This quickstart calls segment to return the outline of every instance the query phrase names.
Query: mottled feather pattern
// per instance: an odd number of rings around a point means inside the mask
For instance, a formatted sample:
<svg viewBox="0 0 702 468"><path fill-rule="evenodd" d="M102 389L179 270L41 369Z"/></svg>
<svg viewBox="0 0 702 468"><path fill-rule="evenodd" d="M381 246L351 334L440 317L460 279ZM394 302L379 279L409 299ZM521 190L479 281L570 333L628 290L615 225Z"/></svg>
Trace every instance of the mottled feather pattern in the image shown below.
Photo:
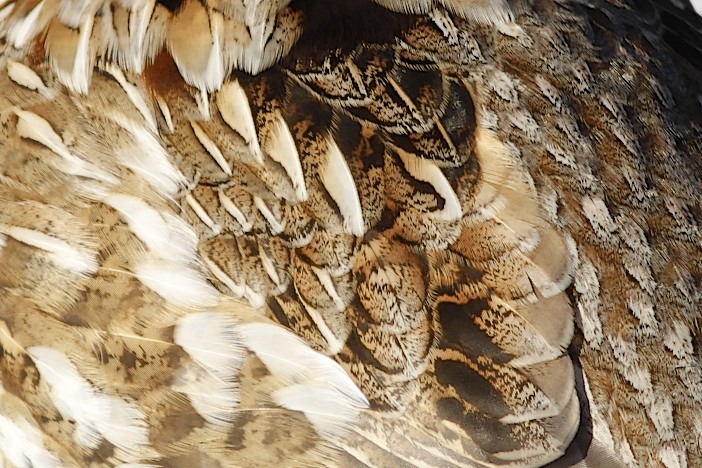
<svg viewBox="0 0 702 468"><path fill-rule="evenodd" d="M347 1L336 9L317 1L97 2L7 0L0 9L0 455L9 466L267 466L631 466L696 466L702 463L702 371L699 348L702 268L700 130L700 20L687 5L605 1Z"/></svg>

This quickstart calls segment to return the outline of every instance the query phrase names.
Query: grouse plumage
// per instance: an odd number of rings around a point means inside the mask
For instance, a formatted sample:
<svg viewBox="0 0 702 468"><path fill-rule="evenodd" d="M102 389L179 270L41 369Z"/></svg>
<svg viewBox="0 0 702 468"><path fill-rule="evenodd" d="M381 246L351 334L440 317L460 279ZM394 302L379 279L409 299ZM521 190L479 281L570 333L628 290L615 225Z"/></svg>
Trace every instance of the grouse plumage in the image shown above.
<svg viewBox="0 0 702 468"><path fill-rule="evenodd" d="M318 0L133 1L129 0L3 0L0 11L0 454L9 466L543 466L697 466L702 464L702 231L702 41L702 21L687 4L621 0L352 0L334 3Z"/></svg>

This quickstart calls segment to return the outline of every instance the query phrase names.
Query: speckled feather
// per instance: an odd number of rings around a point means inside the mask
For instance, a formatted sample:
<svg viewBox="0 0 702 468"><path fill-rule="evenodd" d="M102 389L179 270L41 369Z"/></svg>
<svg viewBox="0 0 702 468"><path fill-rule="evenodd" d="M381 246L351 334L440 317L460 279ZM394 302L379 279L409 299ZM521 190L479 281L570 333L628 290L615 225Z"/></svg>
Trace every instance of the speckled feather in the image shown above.
<svg viewBox="0 0 702 468"><path fill-rule="evenodd" d="M317 0L171 3L49 0L5 0L0 9L0 452L8 466L113 466L130 463L157 466L544 466L699 466L702 462L701 280L702 22L687 5L619 1L353 0L334 7Z"/></svg>

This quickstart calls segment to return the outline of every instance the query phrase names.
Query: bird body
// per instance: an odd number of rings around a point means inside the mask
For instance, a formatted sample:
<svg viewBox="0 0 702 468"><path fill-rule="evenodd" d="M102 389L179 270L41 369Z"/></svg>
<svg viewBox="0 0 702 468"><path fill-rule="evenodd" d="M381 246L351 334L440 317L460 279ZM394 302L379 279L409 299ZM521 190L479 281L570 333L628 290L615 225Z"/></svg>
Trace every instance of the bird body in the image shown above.
<svg viewBox="0 0 702 468"><path fill-rule="evenodd" d="M700 20L688 6L621 1L357 0L334 4L315 0L202 2L6 0L0 6L0 452L9 466L545 466L702 466L702 380L700 326L702 279L701 85Z"/></svg>

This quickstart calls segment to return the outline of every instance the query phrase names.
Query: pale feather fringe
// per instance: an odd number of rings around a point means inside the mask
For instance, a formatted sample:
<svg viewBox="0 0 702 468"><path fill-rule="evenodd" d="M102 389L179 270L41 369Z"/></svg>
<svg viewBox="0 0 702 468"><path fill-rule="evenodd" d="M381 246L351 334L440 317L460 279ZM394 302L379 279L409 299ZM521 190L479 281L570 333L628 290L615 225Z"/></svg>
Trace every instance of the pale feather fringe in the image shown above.
<svg viewBox="0 0 702 468"><path fill-rule="evenodd" d="M20 468L41 467L51 468L60 466L59 460L45 447L42 432L28 419L5 413L4 405L0 405L1 412L0 417L0 461L2 456L13 466Z"/></svg>
<svg viewBox="0 0 702 468"><path fill-rule="evenodd" d="M81 376L76 367L64 353L48 347L31 347L26 350L37 367L41 376L51 388L50 396L55 406L64 416L76 422L75 438L77 443L86 448L97 448L102 439L109 441L120 451L123 459L128 460L136 456L147 448L149 440L147 427L144 414L134 405L118 397L102 393Z"/></svg>
<svg viewBox="0 0 702 468"><path fill-rule="evenodd" d="M373 0L378 4L384 7L401 13L410 14L427 14L438 7L442 7L464 18L487 24L498 24L513 21L513 16L509 7L505 0Z"/></svg>
<svg viewBox="0 0 702 468"><path fill-rule="evenodd" d="M343 435L355 421L361 409L368 407L368 401L359 389L340 366L329 358L313 350L293 333L278 326L264 323L247 323L237 326L237 330L247 348L251 349L264 363L272 374L276 375L285 386L273 394L277 403L286 408L303 412L320 435L329 438Z"/></svg>
<svg viewBox="0 0 702 468"><path fill-rule="evenodd" d="M289 52L301 33L301 18L283 7L289 2L283 1L262 9L259 1L253 11L234 11L232 17L194 0L189 0L174 14L152 0L127 2L114 0L104 3L98 0L42 0L25 15L15 6L25 0L0 6L0 36L17 49L29 50L31 42L46 34L45 48L50 62L60 81L74 92L87 93L96 62L114 63L126 72L141 73L165 45L173 57L183 78L190 84L205 92L219 90L233 70L238 69L255 74L272 66ZM425 14L443 8L468 19L489 24L501 24L512 20L512 14L505 0L375 0L382 6L402 13ZM115 26L115 13L126 9L127 27Z"/></svg>
<svg viewBox="0 0 702 468"><path fill-rule="evenodd" d="M233 422L238 411L239 399L239 388L237 380L238 370L244 359L244 350L235 328L236 322L231 316L221 313L205 312L188 315L179 321L175 331L174 341L184 349L194 361L193 365L187 367L178 373L174 390L187 394L194 408L209 423L217 425L227 425Z"/></svg>
<svg viewBox="0 0 702 468"><path fill-rule="evenodd" d="M273 65L288 52L299 36L299 18L286 11L271 10L268 14L249 18L225 17L218 11L208 8L193 0L187 1L175 15L153 0L131 2L115 1L104 3L98 0L80 1L75 0L41 1L27 13L17 13L20 1L0 7L0 36L8 41L14 48L27 50L33 41L45 36L45 46L50 62L60 81L74 92L87 93L94 66L99 61L114 63L126 72L140 73L166 45L173 57L184 79L190 84L204 91L211 92L220 88L233 69L242 69L251 73L257 73ZM117 25L115 15L125 10L128 24L126 28Z"/></svg>

